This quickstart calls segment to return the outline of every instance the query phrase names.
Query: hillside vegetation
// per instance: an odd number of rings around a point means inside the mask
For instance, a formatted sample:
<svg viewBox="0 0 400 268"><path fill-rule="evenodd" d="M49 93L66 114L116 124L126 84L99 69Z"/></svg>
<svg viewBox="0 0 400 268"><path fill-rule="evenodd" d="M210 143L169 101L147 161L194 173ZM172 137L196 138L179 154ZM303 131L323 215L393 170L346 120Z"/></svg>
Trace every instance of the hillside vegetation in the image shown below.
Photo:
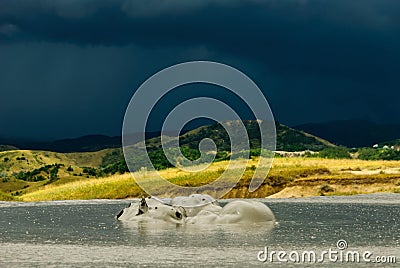
<svg viewBox="0 0 400 268"><path fill-rule="evenodd" d="M216 146L215 158L214 162L240 158L247 154L252 157L256 156L260 156L260 132L257 121L252 120L242 121L248 133L250 151L242 151L235 154L231 154L231 147L229 135L225 129L221 124L200 127L184 134L179 137L179 144L182 154L188 159L193 161L200 157L199 146L200 142L206 138L213 140ZM320 151L329 148L334 148L335 146L327 141L304 132L293 129L276 122L276 150L281 151L302 151L306 150L315 151ZM160 170L172 167L180 164L177 159L173 166L165 157L161 142L161 137L157 137L146 140L146 146L149 157L156 169ZM140 143L129 146L130 153L129 162L130 169L134 171L140 170L143 166L149 168L145 155L140 154L141 150L136 149L143 145ZM114 162L107 167L106 172L111 174L127 172L128 170L121 151L119 156L117 152L113 157ZM167 148L173 138L169 137L163 137ZM176 155L175 147L168 150L171 155ZM209 155L210 159L214 154ZM234 121L230 123L238 123Z"/></svg>
<svg viewBox="0 0 400 268"><path fill-rule="evenodd" d="M278 158L274 160L273 167L262 185L257 191L250 193L247 188L254 171L255 159L249 161L247 169L239 182L224 198L244 197L249 198L258 197L293 197L323 195L342 195L379 192L400 192L400 169L397 161L368 161L349 159L336 159L302 158ZM40 190L22 195L18 200L29 201L75 199L112 198L110 199L139 197L145 194L137 185L129 173L121 175L115 175L105 178L92 179L77 181L58 186L50 185L44 186ZM184 186L196 186L211 182L221 175L228 161L214 163L207 169L199 173L184 172L174 168L159 171L161 175L176 184ZM152 181L153 173L146 171L138 171L132 176L144 176ZM167 197L180 194L172 192L167 189L160 189L158 195ZM204 193L218 195L218 189L208 189ZM234 160L239 164L246 160ZM235 176L229 179L237 179Z"/></svg>
<svg viewBox="0 0 400 268"><path fill-rule="evenodd" d="M14 201L15 199L14 197L1 191L0 192L0 201Z"/></svg>
<svg viewBox="0 0 400 268"><path fill-rule="evenodd" d="M276 123L277 137L276 152L262 151L269 155L275 154L274 166L258 192L250 193L246 189L255 168L255 159L259 158L261 152L260 143L260 132L255 121L244 121L250 139L250 150L231 153L228 134L221 125L204 126L181 135L179 139L179 148L169 148L175 162L170 163L164 154L160 137L152 138L146 141L148 155L156 170L165 175L175 183L185 186L197 186L206 184L218 177L225 168L229 160L239 164L250 158L250 162L244 175L239 183L226 197L263 197L276 194L283 195L311 195L303 190L312 189L312 195L321 194L344 194L373 191L387 191L398 192L398 172L399 162L394 160L400 160L400 151L393 147L387 147L351 149L337 146L315 136ZM20 150L11 150L0 152L0 200L29 200L107 198L123 198L144 195L127 173L128 169L121 148L114 148L95 152L73 153L60 153L44 151ZM214 162L209 169L198 173L184 173L171 167L181 165L185 160L178 156L179 149L185 157L199 165L203 164L198 147L203 138L211 138L217 146L206 154L206 158L215 157ZM131 169L138 176L143 176L143 170L150 170L146 157L139 149L141 142L124 148L130 152L128 159ZM174 195L169 189L160 189L160 195ZM146 171L145 175L151 180L152 174ZM166 137L167 144L175 138ZM238 176L232 174L230 180L235 180Z"/></svg>
<svg viewBox="0 0 400 268"><path fill-rule="evenodd" d="M68 182L96 177L98 174L92 171L101 168L104 162L116 151L120 151L120 149L108 149L97 152L79 153L60 153L41 151L20 150L0 152L0 191L16 196L28 192L34 191L45 185L51 184L60 185Z"/></svg>

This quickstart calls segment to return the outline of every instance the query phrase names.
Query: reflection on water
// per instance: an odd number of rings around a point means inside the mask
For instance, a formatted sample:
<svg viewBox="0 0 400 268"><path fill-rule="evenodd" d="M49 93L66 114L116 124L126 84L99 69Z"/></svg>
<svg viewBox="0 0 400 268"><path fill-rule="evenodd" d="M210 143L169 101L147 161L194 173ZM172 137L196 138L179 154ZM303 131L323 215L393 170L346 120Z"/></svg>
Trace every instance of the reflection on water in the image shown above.
<svg viewBox="0 0 400 268"><path fill-rule="evenodd" d="M35 266L71 266L75 267L96 266L161 266L166 267L189 266L193 263L205 266L258 266L263 263L257 262L257 253L266 246L274 250L321 249L334 248L338 239L345 239L351 249L367 249L376 254L395 254L400 262L400 195L373 195L371 196L315 198L308 199L258 200L266 203L274 212L277 220L276 224L240 224L208 226L191 225L183 226L174 224L151 222L119 222L113 218L120 210L129 204L128 200L112 201L105 200L26 203L0 202L0 266L26 267ZM264 262L264 266L272 264Z"/></svg>
<svg viewBox="0 0 400 268"><path fill-rule="evenodd" d="M188 230L195 233L198 231L198 226L168 223L160 221L156 221L152 222L145 221L129 222L125 221L120 223L125 229L125 234L142 235L144 236L149 235L153 235L168 232L184 232ZM216 226L204 226L207 232L216 230L219 228Z"/></svg>

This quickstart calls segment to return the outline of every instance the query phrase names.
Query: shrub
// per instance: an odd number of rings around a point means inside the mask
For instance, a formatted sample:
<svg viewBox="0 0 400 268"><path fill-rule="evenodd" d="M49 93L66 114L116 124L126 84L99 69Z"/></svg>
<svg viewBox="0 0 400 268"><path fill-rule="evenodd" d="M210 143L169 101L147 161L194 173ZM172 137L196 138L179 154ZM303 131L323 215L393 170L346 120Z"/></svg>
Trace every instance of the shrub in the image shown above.
<svg viewBox="0 0 400 268"><path fill-rule="evenodd" d="M17 173L12 174L14 175L16 179L27 181L29 177L29 174L26 173L22 171L21 171Z"/></svg>
<svg viewBox="0 0 400 268"><path fill-rule="evenodd" d="M361 148L358 152L358 158L364 160L400 160L400 151L395 150L381 149L365 148Z"/></svg>
<svg viewBox="0 0 400 268"><path fill-rule="evenodd" d="M35 176L33 180L34 182L43 181L46 179L44 176L40 175L36 176Z"/></svg>
<svg viewBox="0 0 400 268"><path fill-rule="evenodd" d="M254 165L250 165L252 166L248 167L248 170L255 171L257 167Z"/></svg>
<svg viewBox="0 0 400 268"><path fill-rule="evenodd" d="M58 177L58 173L59 167L60 166L56 165L50 170L50 180L56 180Z"/></svg>
<svg viewBox="0 0 400 268"><path fill-rule="evenodd" d="M304 157L311 158L309 157L314 157L314 155L308 150L306 150L304 154Z"/></svg>
<svg viewBox="0 0 400 268"><path fill-rule="evenodd" d="M328 184L326 183L325 183L320 186L320 190L319 191L320 195L325 195L325 193L334 192L334 188Z"/></svg>
<svg viewBox="0 0 400 268"><path fill-rule="evenodd" d="M83 167L82 173L83 171L83 173L88 175L91 176L96 176L97 174L96 169L91 167Z"/></svg>
<svg viewBox="0 0 400 268"><path fill-rule="evenodd" d="M21 171L17 173L13 173L13 176L17 179L25 181L29 181L34 182L45 180L47 178L44 175L48 174L51 181L58 179L58 174L59 168L64 165L62 164L55 164L51 165L47 165L33 170L25 172Z"/></svg>
<svg viewBox="0 0 400 268"><path fill-rule="evenodd" d="M320 151L318 156L322 158L337 159L350 159L351 157L351 156L347 148L343 147L329 147L331 148L326 148Z"/></svg>

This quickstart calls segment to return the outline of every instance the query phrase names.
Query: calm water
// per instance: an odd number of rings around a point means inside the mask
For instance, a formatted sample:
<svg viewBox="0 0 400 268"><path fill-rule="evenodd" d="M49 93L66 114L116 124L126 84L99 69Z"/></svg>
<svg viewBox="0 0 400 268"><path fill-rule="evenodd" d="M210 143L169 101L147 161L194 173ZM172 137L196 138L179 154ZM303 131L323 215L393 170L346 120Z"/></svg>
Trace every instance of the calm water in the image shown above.
<svg viewBox="0 0 400 268"><path fill-rule="evenodd" d="M400 195L379 194L364 196L342 197L324 197L297 199L259 199L272 209L277 219L277 224L214 226L177 226L173 224L146 224L142 223L128 224L117 221L113 217L130 201L111 201L107 200L22 203L0 202L0 267L107 267L111 266L126 267L190 267L194 266L207 267L246 267L250 266L267 267L273 265L302 267L310 264L277 263L271 263L269 259L264 263L257 260L257 254L267 246L269 251L283 250L287 252L311 250L319 253L330 248L337 250L336 242L341 239L345 239L349 247L345 250L371 251L374 256L395 256L397 263L391 266L397 267L400 262ZM326 257L325 261L314 266L355 266L355 264L332 262ZM368 264L361 261L358 266L388 267L388 264Z"/></svg>

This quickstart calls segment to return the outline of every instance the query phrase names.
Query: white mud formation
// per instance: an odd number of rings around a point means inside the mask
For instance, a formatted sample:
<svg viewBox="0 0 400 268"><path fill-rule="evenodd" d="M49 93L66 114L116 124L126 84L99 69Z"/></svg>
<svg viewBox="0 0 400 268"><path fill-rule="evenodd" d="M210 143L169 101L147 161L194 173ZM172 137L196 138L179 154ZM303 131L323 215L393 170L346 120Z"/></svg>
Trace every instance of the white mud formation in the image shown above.
<svg viewBox="0 0 400 268"><path fill-rule="evenodd" d="M208 195L193 194L189 196L183 196L174 198L167 203L155 197L151 197L143 198L138 202L131 203L129 207L122 210L116 217L118 220L126 222L141 221L161 221L182 224L220 224L243 223L252 223L271 222L275 221L274 213L264 204L260 202L245 199L232 201L222 207L218 203L215 199Z"/></svg>

